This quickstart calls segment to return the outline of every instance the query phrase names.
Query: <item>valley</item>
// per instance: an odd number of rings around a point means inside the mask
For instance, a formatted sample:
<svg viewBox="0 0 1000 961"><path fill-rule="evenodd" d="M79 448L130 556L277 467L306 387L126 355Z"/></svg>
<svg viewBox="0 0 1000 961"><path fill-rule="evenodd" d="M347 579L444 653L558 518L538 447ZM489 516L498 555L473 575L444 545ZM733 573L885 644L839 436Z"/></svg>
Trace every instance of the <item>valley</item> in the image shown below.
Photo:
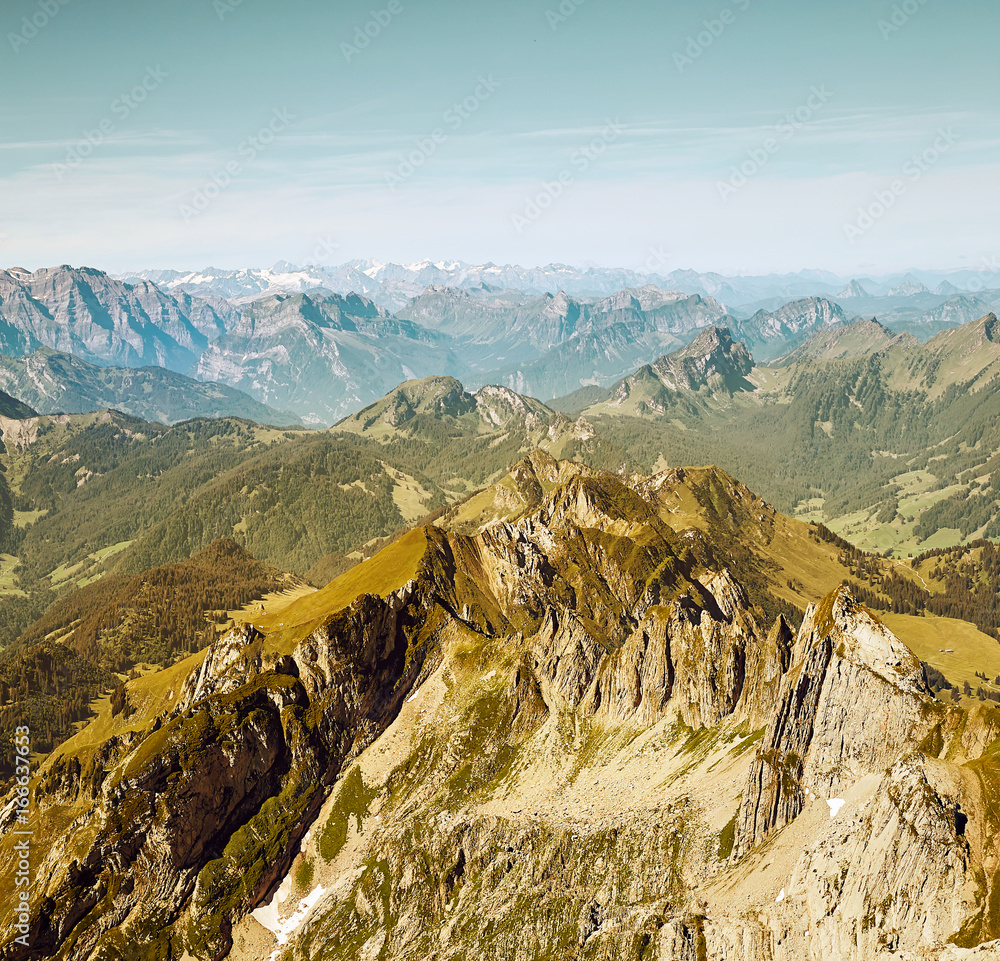
<svg viewBox="0 0 1000 961"><path fill-rule="evenodd" d="M881 4L669 3L275 3L24 0L4 5L0 322L0 961L1000 961L1000 173L996 2L888 0Z"/></svg>

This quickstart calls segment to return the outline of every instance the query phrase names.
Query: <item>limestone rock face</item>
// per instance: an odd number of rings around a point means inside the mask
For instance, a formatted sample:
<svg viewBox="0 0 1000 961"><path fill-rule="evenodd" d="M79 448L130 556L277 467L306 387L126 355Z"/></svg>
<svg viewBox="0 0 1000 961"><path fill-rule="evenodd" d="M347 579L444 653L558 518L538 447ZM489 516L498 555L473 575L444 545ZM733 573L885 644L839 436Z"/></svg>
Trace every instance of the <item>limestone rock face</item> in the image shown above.
<svg viewBox="0 0 1000 961"><path fill-rule="evenodd" d="M210 647L200 669L189 676L183 685L179 708L183 712L189 710L192 705L203 697L213 694L227 693L245 684L248 677L258 674L261 668L260 645L261 636L252 626L242 626L233 629Z"/></svg>
<svg viewBox="0 0 1000 961"><path fill-rule="evenodd" d="M426 527L350 573L355 594L313 594L284 611L280 628L239 628L215 642L183 686L173 708L50 761L33 795L43 816L66 823L64 848L49 851L37 866L30 951L7 939L0 948L1 961L193 958L257 961L283 949L290 958L535 961L539 958L723 961L950 961L1000 938L1000 784L995 751L1000 711L982 704L968 710L933 700L916 657L843 587L809 608L797 632L775 609L756 569L734 551L734 536L769 547L782 518L719 471L696 469L624 479L534 455L501 486L510 508L476 526ZM702 503L709 505L693 527L674 518ZM16 813L10 803L0 811L0 829L10 830Z"/></svg>
<svg viewBox="0 0 1000 961"><path fill-rule="evenodd" d="M666 715L674 687L675 670L671 655L668 634L670 623L667 609L655 607L650 609L636 630L628 637L623 645L604 659L583 706L584 710L607 722L634 722L645 726L654 724Z"/></svg>
<svg viewBox="0 0 1000 961"><path fill-rule="evenodd" d="M678 609L672 620L672 648L676 667L674 692L684 721L692 728L711 727L735 712L744 689L748 651L757 647L758 628L751 614L746 593L725 570L702 580L710 602L703 611L684 596L677 603Z"/></svg>
<svg viewBox="0 0 1000 961"><path fill-rule="evenodd" d="M860 961L886 952L918 952L922 945L945 942L974 908L978 892L969 869L970 856L959 803L941 770L919 759L900 760L883 776L870 801L857 812L840 816L830 830L804 853L794 868L788 890L789 904L801 903L807 910L809 939L816 954Z"/></svg>
<svg viewBox="0 0 1000 961"><path fill-rule="evenodd" d="M778 710L769 724L750 773L738 821L734 855L736 859L797 816L802 809L807 791L819 797L835 797L866 774L876 773L924 737L932 726L919 660L842 587L808 612L793 647L793 662L780 687Z"/></svg>
<svg viewBox="0 0 1000 961"><path fill-rule="evenodd" d="M533 641L534 671L540 681L548 703L557 703L570 709L576 708L587 691L605 651L603 647L571 612L565 611L561 616L554 610L550 609Z"/></svg>
<svg viewBox="0 0 1000 961"><path fill-rule="evenodd" d="M796 637L783 615L779 615L761 644L750 648L747 658L742 710L753 729L764 727L773 714L782 679L790 664L792 646Z"/></svg>

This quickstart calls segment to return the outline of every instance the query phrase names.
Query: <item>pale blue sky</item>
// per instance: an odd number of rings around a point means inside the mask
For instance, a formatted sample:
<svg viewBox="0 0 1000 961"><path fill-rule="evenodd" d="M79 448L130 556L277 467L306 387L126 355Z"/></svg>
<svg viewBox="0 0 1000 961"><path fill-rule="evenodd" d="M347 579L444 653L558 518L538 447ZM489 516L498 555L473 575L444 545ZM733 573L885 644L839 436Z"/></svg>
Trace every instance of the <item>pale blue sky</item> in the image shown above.
<svg viewBox="0 0 1000 961"><path fill-rule="evenodd" d="M111 268L268 265L278 259L340 262L357 256L409 262L423 257L535 264L553 261L758 272L817 266L848 273L972 265L1000 254L1000 61L995 52L1000 10L994 0L805 3L800 0L703 0L658 4L601 0L516 0L493 4L424 0L266 3L262 0L174 0L170 4L116 0L5 0L0 11L0 264L33 267L62 262ZM374 11L385 11L366 48L346 49ZM878 203L879 194L893 203L867 223L857 209ZM798 127L776 125L800 108L807 120ZM733 166L746 165L747 181L733 175Z"/></svg>

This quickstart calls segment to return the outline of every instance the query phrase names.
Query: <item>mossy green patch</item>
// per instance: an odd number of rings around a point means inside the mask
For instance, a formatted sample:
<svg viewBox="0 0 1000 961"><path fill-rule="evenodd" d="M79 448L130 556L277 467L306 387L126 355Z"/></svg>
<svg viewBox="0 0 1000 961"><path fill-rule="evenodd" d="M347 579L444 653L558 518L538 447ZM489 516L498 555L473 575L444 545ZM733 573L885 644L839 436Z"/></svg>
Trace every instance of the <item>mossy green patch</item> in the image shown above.
<svg viewBox="0 0 1000 961"><path fill-rule="evenodd" d="M287 854L290 836L320 789L318 785L290 775L279 795L267 798L255 816L232 834L221 857L207 863L199 874L186 934L188 943L195 953L200 955L218 950L225 937L226 928L241 905L246 905L258 891L262 879L267 871Z"/></svg>
<svg viewBox="0 0 1000 961"><path fill-rule="evenodd" d="M356 829L360 832L371 802L378 796L378 792L369 788L365 784L359 767L353 766L339 784L330 815L319 839L319 851L324 860L331 861L337 856L347 839L351 819L354 819Z"/></svg>
<svg viewBox="0 0 1000 961"><path fill-rule="evenodd" d="M730 856L734 847L736 824L738 813L723 827L719 838L718 855L720 860L727 860Z"/></svg>
<svg viewBox="0 0 1000 961"><path fill-rule="evenodd" d="M309 859L302 857L296 869L295 876L295 882L296 886L299 891L307 891L311 888L314 875L314 865Z"/></svg>

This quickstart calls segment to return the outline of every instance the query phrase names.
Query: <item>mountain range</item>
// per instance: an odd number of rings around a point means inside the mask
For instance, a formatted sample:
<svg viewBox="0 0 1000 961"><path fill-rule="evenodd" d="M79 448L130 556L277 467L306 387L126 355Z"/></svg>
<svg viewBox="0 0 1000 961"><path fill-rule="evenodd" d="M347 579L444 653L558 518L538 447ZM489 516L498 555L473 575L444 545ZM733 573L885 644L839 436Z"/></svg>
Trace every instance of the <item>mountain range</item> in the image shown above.
<svg viewBox="0 0 1000 961"><path fill-rule="evenodd" d="M840 291L848 296L787 296L797 290L835 287L830 276L806 273L793 278L760 278L752 293L772 295L738 309L704 291L706 287L729 296L718 277L679 271L657 281L626 271L468 267L456 264L374 265L359 262L339 268L298 269L286 262L269 271L204 272L195 276L156 271L122 280L92 269L9 270L0 277L0 354L23 358L42 348L69 354L91 365L126 369L152 366L242 392L220 406L219 395L173 378L170 388L180 415L247 414L270 421L297 418L312 426L325 426L371 403L405 380L435 375L457 376L473 388L493 383L548 400L589 387L604 388L683 345L709 326L725 326L762 361L773 362L819 331L832 329L858 316L874 316L895 331L909 330L922 340L985 315L997 299L994 293L933 293L908 274L893 285L866 280ZM79 383L57 386L51 363L45 389L26 383L23 389L47 412L57 410L41 395L79 397L72 409L94 400L145 417L171 420L174 412L143 404L131 407L123 392L82 390ZM409 284L407 296L388 309L378 303L378 284Z"/></svg>
<svg viewBox="0 0 1000 961"><path fill-rule="evenodd" d="M1000 534L1000 507L992 482L1000 446L1000 337L995 313L973 322L941 333L922 345L911 333L897 334L875 321L859 321L822 330L772 366L757 365L727 331L704 332L686 348L704 376L678 378L676 369L685 352L643 368L609 389L578 391L551 405L589 423L593 430L589 462L609 465L633 461L646 470L663 463L713 462L740 474L784 510L823 521L855 543L874 550L913 553Z"/></svg>
<svg viewBox="0 0 1000 961"><path fill-rule="evenodd" d="M576 268L562 263L532 268L515 265L473 265L457 261L424 261L408 264L387 263L375 260L355 260L339 265L294 265L284 260L267 269L206 269L198 271L142 270L120 275L128 282L150 281L164 288L209 293L228 299L254 298L262 293L305 292L318 286L343 295L356 291L389 310L395 312L430 286L473 288L485 285L536 295L562 291L573 297L600 298L624 289L648 285L711 297L733 310L775 299L786 301L819 295L834 299L851 284L828 271L807 270L785 275L731 276L688 269L664 270L669 256L656 251L650 260L661 267L644 271L596 267ZM896 288L944 287L942 295L1000 289L1000 267L986 262L979 268L944 271L914 271L875 278L856 278L850 281L875 296L886 296Z"/></svg>
<svg viewBox="0 0 1000 961"><path fill-rule="evenodd" d="M492 485L406 533L330 583L268 612L257 605L201 651L120 684L93 722L43 760L31 790L36 828L64 840L37 853L37 891L27 903L30 952L8 937L0 956L11 961L43 956L71 961L107 954L133 958L385 957L504 957L714 958L737 961L828 959L989 956L1000 944L995 902L998 770L992 746L1000 734L1000 710L960 692L934 665L952 663L906 617L889 626L841 582L864 572L870 583L920 592L916 573L841 547L828 532L784 516L734 478L715 468L673 468L655 475L615 476L535 451ZM968 661L979 635L941 618L952 653L984 673L995 660ZM69 621L58 637L72 651L79 622ZM17 861L8 856L0 870L12 882ZM0 815L7 830L16 816L10 805Z"/></svg>
<svg viewBox="0 0 1000 961"><path fill-rule="evenodd" d="M243 308L239 322L204 351L194 372L200 380L228 383L269 404L298 412L308 424L327 425L378 397L400 382L433 373L446 374L457 372L457 363L447 339L408 321L396 318L359 295L314 294L278 294L257 300Z"/></svg>
<svg viewBox="0 0 1000 961"><path fill-rule="evenodd" d="M321 426L350 417L405 382L430 376L460 377L473 391L494 384L522 397L539 397L552 417L557 409L585 419L577 440L592 463L654 468L688 450L688 460L715 462L741 475L787 512L804 511L872 549L918 551L990 535L1000 518L981 490L997 443L976 460L969 451L992 443L993 312L951 328L987 305L985 300L959 295L933 308L923 328L946 327L927 341L876 320L854 321L835 301L810 297L739 318L711 298L646 285L595 299L576 299L564 293L535 295L481 284L471 288L429 287L395 316L365 297L322 292L265 295L237 307L193 298L175 300L146 281L136 288L95 271L66 271L8 274L18 286L9 326L24 333L62 330L93 346L96 329L107 334L110 355L121 349L136 363L144 351L130 345L143 332L155 329L154 345L172 338L174 357L185 347L169 331L194 330L205 343L190 378L164 369L97 365L41 347L24 358L0 358L0 385L43 415L114 408L140 418L168 423L196 416L238 416L264 423ZM128 319L143 303L160 305L160 313L142 307L145 327ZM215 327L212 339L198 330L208 316ZM970 369L979 357L985 372ZM943 296L920 292L917 300Z"/></svg>
<svg viewBox="0 0 1000 961"><path fill-rule="evenodd" d="M993 312L924 341L870 319L854 321L821 298L750 316L768 362L756 360L736 318L705 297L640 288L592 301L481 288L428 290L418 320L392 315L369 300L319 291L258 297L202 355L235 364L242 350L277 399L294 398L294 356L315 355L317 380L333 357L393 377L416 352L481 336L483 357L502 358L533 336L516 369L639 325L668 349L607 385L587 384L548 404L501 384L469 385L447 374L407 380L323 430L261 426L239 414L170 423L196 382L171 371L97 366L47 348L1 362L27 385L75 379L81 403L119 392L148 405L152 422L119 411L49 414L2 394L0 644L0 775L11 785L13 732L30 715L36 753L30 790L34 832L63 842L34 851L36 886L27 908L30 952L6 937L0 958L390 958L479 956L774 961L988 957L1000 948L996 861L1000 672L1000 553L987 539L1000 533L1000 323ZM13 884L15 804L1 805L3 880ZM491 304L491 324L475 327L476 301ZM197 403L243 404L234 390Z"/></svg>
<svg viewBox="0 0 1000 961"><path fill-rule="evenodd" d="M237 314L227 302L192 298L182 292L176 297L145 281L129 286L99 270L66 266L29 272L19 269L0 271L0 345L4 353L22 355L42 346L73 354L88 362L129 366L158 366L185 373L214 336L218 337Z"/></svg>

